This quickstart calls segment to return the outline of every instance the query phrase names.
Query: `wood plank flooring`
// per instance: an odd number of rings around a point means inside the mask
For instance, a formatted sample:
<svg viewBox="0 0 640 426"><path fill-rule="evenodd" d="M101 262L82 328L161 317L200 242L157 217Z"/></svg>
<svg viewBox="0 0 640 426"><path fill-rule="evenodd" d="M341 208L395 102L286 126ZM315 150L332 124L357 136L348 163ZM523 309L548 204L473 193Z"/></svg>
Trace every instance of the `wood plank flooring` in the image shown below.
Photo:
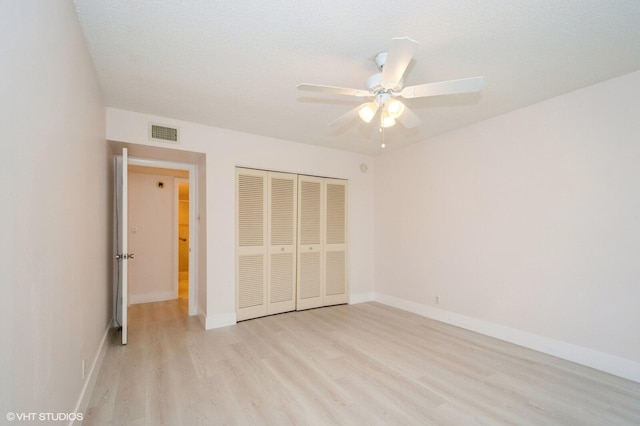
<svg viewBox="0 0 640 426"><path fill-rule="evenodd" d="M111 334L106 355L85 416L84 425L395 425L640 425L640 384L468 331L376 303L338 306L284 314L247 321L226 328L204 331L196 318L186 316L186 299L131 306L129 345L119 346L117 331Z"/></svg>

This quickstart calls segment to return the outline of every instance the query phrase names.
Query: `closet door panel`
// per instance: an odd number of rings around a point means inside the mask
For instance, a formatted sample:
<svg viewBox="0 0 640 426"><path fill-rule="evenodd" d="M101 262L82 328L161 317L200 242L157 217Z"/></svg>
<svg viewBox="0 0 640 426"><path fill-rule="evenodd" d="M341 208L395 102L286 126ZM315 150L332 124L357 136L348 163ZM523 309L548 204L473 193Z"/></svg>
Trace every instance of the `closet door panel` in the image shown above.
<svg viewBox="0 0 640 426"><path fill-rule="evenodd" d="M322 207L323 197L323 179L306 176L298 176L298 261L297 284L297 310L306 309L323 306L323 263L322 250L324 226L324 216Z"/></svg>
<svg viewBox="0 0 640 426"><path fill-rule="evenodd" d="M267 310L268 314L272 314L296 310L296 232L297 226L296 222L297 202L297 175L269 172L268 176L269 182L269 189L268 193L269 201L269 229L268 236L269 240L268 289L268 303Z"/></svg>
<svg viewBox="0 0 640 426"><path fill-rule="evenodd" d="M324 265L324 273L325 281L323 298L325 306L344 303L348 303L347 238L347 181L332 179L325 179L324 202L326 227L325 228Z"/></svg>
<svg viewBox="0 0 640 426"><path fill-rule="evenodd" d="M270 308L269 313L275 313L273 305L284 302L288 302L291 306L291 310L295 310L295 265L293 253L278 253L270 255L270 277L269 298Z"/></svg>
<svg viewBox="0 0 640 426"><path fill-rule="evenodd" d="M326 179L325 201L326 211L326 245L346 245L346 210L347 206L346 201L346 193L347 187L345 181Z"/></svg>
<svg viewBox="0 0 640 426"><path fill-rule="evenodd" d="M258 171L246 170L238 170L237 179L237 243L239 247L261 247L265 245L266 227L266 207L264 193L266 177L266 173Z"/></svg>
<svg viewBox="0 0 640 426"><path fill-rule="evenodd" d="M264 292L264 283L265 257L262 253L257 254L245 254L238 257L238 266L239 294L238 303L239 309L262 307L265 303Z"/></svg>
<svg viewBox="0 0 640 426"><path fill-rule="evenodd" d="M267 172L244 169L236 169L236 313L238 321L265 315L267 314L267 209L266 187L267 183Z"/></svg>
<svg viewBox="0 0 640 426"><path fill-rule="evenodd" d="M314 301L308 299L317 299L321 297L321 253L317 251L315 252L305 252L300 254L300 268L299 272L300 282L304 284L300 286L300 292L299 296L300 300L309 306L306 307L313 307Z"/></svg>
<svg viewBox="0 0 640 426"><path fill-rule="evenodd" d="M332 296L345 295L347 290L346 285L346 255L343 249L336 251L327 251L325 254L325 262L326 268L325 272L326 280L326 284L325 295L327 298Z"/></svg>

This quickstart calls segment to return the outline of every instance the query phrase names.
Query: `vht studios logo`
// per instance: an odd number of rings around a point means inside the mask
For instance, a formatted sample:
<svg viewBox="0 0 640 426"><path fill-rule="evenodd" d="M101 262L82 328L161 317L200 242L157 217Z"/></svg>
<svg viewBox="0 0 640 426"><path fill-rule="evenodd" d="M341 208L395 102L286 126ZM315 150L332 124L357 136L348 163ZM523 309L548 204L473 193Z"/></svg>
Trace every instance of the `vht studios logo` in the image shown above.
<svg viewBox="0 0 640 426"><path fill-rule="evenodd" d="M6 415L6 419L11 422L16 421L83 421L83 413L64 413L42 412L38 413L34 412L28 412L30 413L22 412L21 413L15 412L8 412Z"/></svg>

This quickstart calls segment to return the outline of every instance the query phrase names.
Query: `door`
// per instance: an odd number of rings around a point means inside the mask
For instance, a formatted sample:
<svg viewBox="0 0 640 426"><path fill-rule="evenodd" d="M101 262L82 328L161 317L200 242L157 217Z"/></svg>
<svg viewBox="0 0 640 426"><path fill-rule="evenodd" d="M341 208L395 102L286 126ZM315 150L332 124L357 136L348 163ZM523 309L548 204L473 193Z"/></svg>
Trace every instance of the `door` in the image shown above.
<svg viewBox="0 0 640 426"><path fill-rule="evenodd" d="M127 344L127 326L128 289L127 280L127 272L128 274L127 262L130 257L127 252L128 248L127 234L128 228L127 218L128 214L128 153L127 148L123 148L122 156L116 157L115 214L116 250L115 258L116 266L116 285L115 304L116 310L115 314L116 320L122 330L121 341L123 345Z"/></svg>
<svg viewBox="0 0 640 426"><path fill-rule="evenodd" d="M299 176L298 221L298 241L297 310L301 310L323 306L348 303L347 258L347 182L343 180L305 176Z"/></svg>
<svg viewBox="0 0 640 426"><path fill-rule="evenodd" d="M236 221L236 279L237 303L236 308L237 320L242 320L295 310L296 304L296 237L297 175L248 169L237 168Z"/></svg>
<svg viewBox="0 0 640 426"><path fill-rule="evenodd" d="M348 303L347 270L347 182L343 180L325 179L324 184L324 210L325 214L324 243L324 279L325 283L323 306Z"/></svg>
<svg viewBox="0 0 640 426"><path fill-rule="evenodd" d="M324 273L322 253L324 228L324 216L322 207L323 193L323 179L309 176L299 176L298 187L298 255L297 286L297 310L308 309L323 306L323 287Z"/></svg>
<svg viewBox="0 0 640 426"><path fill-rule="evenodd" d="M347 181L341 180L249 169L236 168L236 317L238 321L271 314L337 304L348 303L347 260Z"/></svg>
<svg viewBox="0 0 640 426"><path fill-rule="evenodd" d="M237 190L236 201L236 312L238 321L267 315L267 225L267 173L263 171L240 169L236 169L236 186Z"/></svg>
<svg viewBox="0 0 640 426"><path fill-rule="evenodd" d="M297 175L282 173L268 172L268 268L267 292L268 296L267 315L296 310L296 218L297 204Z"/></svg>

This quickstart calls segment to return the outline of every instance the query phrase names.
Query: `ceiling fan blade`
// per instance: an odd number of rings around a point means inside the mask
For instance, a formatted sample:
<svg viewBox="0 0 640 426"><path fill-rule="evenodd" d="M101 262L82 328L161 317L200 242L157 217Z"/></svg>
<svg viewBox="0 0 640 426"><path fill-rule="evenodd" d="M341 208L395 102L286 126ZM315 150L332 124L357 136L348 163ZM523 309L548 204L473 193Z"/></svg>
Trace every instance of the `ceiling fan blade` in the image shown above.
<svg viewBox="0 0 640 426"><path fill-rule="evenodd" d="M385 63L382 69L382 75L381 84L383 88L388 89L395 88L399 83L418 46L419 43L407 37L401 38L392 38L391 45Z"/></svg>
<svg viewBox="0 0 640 426"><path fill-rule="evenodd" d="M359 110L370 103L364 103L344 114L332 122L327 125L333 127L338 127L345 124L350 121L355 120L353 119L359 118Z"/></svg>
<svg viewBox="0 0 640 426"><path fill-rule="evenodd" d="M484 86L484 77L474 77L470 78L438 82L406 87L401 91L400 95L405 98L411 98L435 96L468 93L479 92Z"/></svg>
<svg viewBox="0 0 640 426"><path fill-rule="evenodd" d="M356 89L346 88L331 86L311 84L302 83L297 85L297 89L301 90L317 92L344 95L360 97L373 96L373 94L366 90L362 90Z"/></svg>
<svg viewBox="0 0 640 426"><path fill-rule="evenodd" d="M414 113L405 105L404 109L401 115L397 119L404 127L409 128L413 128L418 126L421 122L420 118Z"/></svg>

